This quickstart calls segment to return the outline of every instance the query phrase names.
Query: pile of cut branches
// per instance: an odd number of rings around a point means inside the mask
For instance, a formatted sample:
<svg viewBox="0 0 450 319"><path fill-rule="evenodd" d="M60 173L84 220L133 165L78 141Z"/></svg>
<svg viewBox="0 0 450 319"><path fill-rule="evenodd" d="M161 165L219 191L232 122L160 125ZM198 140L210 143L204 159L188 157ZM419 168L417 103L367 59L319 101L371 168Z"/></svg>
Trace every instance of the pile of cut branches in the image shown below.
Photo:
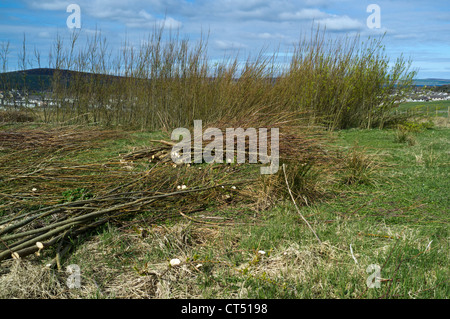
<svg viewBox="0 0 450 319"><path fill-rule="evenodd" d="M209 127L217 128L223 133L222 142L223 157L220 162L226 163L227 141L226 131L228 127L242 128L241 132L236 130L233 140L234 157L238 156L238 151L239 143L244 141L244 157L247 163L251 155L259 159L266 156L271 156L271 152L274 141L271 129L276 127L279 131L278 144L278 154L280 162L313 162L317 164L327 164L333 160L334 155L330 154L323 145L329 138L321 128L302 125L292 125L288 120L287 123L278 123L264 126L263 128L267 129L267 136L264 138L260 135L259 128L255 129L257 146L256 154L252 152L250 144L249 130L255 127L249 126L259 123L249 122L234 122L227 125L223 122L212 123ZM162 140L151 140L152 143L159 143L158 147L154 146L135 150L121 156L122 160L131 161L139 159L146 159L149 161L161 161L165 163L172 163L172 152L173 148L178 142ZM193 131L191 141L182 141L189 145L191 157L189 162L194 163L194 153L200 151L195 149L195 133ZM199 137L202 147L201 151L202 155L206 146L212 142L217 145L216 137L210 140L203 138L207 129L205 126L202 132L202 137ZM267 149L263 154L261 151L261 143ZM177 157L182 157L184 153L180 152Z"/></svg>
<svg viewBox="0 0 450 319"><path fill-rule="evenodd" d="M136 150L104 162L87 163L67 162L67 155L77 151L63 145L64 133L61 138L44 133L33 132L36 142L19 133L3 132L3 145L8 146L10 151L0 156L0 161L6 165L1 169L4 174L0 182L0 261L11 258L21 258L41 251L59 243L56 253L58 257L62 244L109 222L122 223L129 219L150 220L154 221L169 216L184 216L188 213L206 209L213 206L219 208L235 204L244 205L253 205L265 196L268 188L261 187L260 165L228 164L175 165L171 160L171 151L175 142L160 140L153 146ZM324 166L332 159L321 145L323 138L314 129L300 134L298 130L282 130L280 134L280 159L296 164L308 160ZM90 133L66 133L67 138L78 136L72 144L80 144L88 153L93 143L82 143L108 136L94 130ZM24 150L15 150L14 138L23 142ZM72 195L61 199L62 190L75 191ZM28 157L18 161L12 158L20 152ZM203 141L203 148L209 142ZM246 148L247 157L249 149L247 143ZM277 175L268 178L278 179ZM39 185L37 190L33 185Z"/></svg>
<svg viewBox="0 0 450 319"><path fill-rule="evenodd" d="M73 127L53 127L31 128L27 126L5 130L0 130L0 214L1 209L26 206L31 202L35 205L50 205L56 203L60 200L59 196L64 190L81 187L91 188L100 183L105 187L116 182L118 178L129 172L124 172L123 165L116 159L112 162L99 162L81 163L75 159L77 154L83 153L88 157L91 150L102 147L101 141L124 136L124 132L101 130L97 128L90 129ZM105 166L113 166L117 169L112 170ZM100 180L98 175L104 175ZM104 174L107 169L109 174Z"/></svg>
<svg viewBox="0 0 450 319"><path fill-rule="evenodd" d="M189 178L189 171L168 174L172 167L163 166L158 163L150 169L132 180L111 189L105 190L95 197L57 204L26 212L20 212L12 216L8 215L0 218L0 261L11 257L20 258L37 252L41 249L51 246L66 238L75 238L79 235L112 220L120 220L141 213L151 215L151 212L193 211L205 206L213 199L219 202L225 191L230 192L229 185L249 184L253 180L245 179L231 181L226 175L227 166L223 168L219 175L226 180L213 183L207 181L212 173L207 169L196 175L194 180L191 176L189 187L177 187L180 182Z"/></svg>

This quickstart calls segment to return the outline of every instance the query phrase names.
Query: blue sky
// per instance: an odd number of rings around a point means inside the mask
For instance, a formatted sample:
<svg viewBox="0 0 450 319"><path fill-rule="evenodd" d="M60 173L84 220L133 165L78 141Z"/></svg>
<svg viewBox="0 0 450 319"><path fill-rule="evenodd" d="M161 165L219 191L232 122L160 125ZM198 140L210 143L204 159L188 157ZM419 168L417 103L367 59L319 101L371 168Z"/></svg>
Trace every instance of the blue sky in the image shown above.
<svg viewBox="0 0 450 319"><path fill-rule="evenodd" d="M413 60L413 67L419 69L418 78L443 78L450 79L450 1L446 0L423 1L389 0L275 0L271 1L257 0L150 0L143 1L103 0L72 0L68 1L54 0L31 0L17 1L1 0L0 5L0 44L10 40L10 53L8 61L8 70L18 69L17 57L25 34L28 48L32 51L36 46L42 54L42 66L46 66L46 58L57 34L63 37L68 37L72 31L66 25L67 18L71 13L66 12L67 6L72 3L81 6L81 37L91 35L98 28L107 39L111 48L118 48L126 37L133 45L138 45L151 31L153 26L164 22L166 29L176 29L193 41L199 38L201 32L209 34L208 54L213 59L221 59L225 54L238 50L245 55L249 53L257 53L263 46L268 46L269 50L279 47L281 52L287 51L299 39L300 35L309 32L312 24L319 24L326 27L332 37L359 33L363 38L387 33L384 41L387 53L393 60L402 53ZM366 11L368 4L377 4L381 10L381 29L370 29L367 25L366 21L370 14ZM37 67L30 56L30 63Z"/></svg>

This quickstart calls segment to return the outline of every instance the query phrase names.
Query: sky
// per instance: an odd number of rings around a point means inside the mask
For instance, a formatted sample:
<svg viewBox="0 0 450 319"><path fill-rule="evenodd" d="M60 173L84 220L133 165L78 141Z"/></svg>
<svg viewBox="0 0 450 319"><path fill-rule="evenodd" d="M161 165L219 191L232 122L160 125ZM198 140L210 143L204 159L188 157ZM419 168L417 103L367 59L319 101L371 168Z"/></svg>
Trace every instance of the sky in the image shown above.
<svg viewBox="0 0 450 319"><path fill-rule="evenodd" d="M191 41L198 40L202 34L208 34L208 56L212 59L221 59L225 54L240 52L244 56L257 53L263 48L269 51L288 52L301 36L311 31L312 26L325 27L330 37L360 34L361 38L385 35L383 42L386 47L386 53L392 61L402 54L413 61L413 68L418 70L417 78L435 78L450 79L450 1L444 0L309 0L162 0L125 1L121 0L41 0L0 0L0 48L10 42L7 70L19 69L18 58L25 34L27 47L32 51L36 47L41 53L43 67L46 62L46 57L57 35L68 38L73 31L67 24L68 17L76 11L66 10L70 4L78 5L80 12L79 18L71 22L80 21L80 38L90 36L98 29L107 40L110 48L119 48L125 39L138 47L156 25L164 24L165 30L176 30ZM379 10L379 20L372 20L376 11L367 11L370 4L375 4ZM29 67L37 67L36 62L30 57ZM368 23L368 19L373 22L379 21L379 25Z"/></svg>

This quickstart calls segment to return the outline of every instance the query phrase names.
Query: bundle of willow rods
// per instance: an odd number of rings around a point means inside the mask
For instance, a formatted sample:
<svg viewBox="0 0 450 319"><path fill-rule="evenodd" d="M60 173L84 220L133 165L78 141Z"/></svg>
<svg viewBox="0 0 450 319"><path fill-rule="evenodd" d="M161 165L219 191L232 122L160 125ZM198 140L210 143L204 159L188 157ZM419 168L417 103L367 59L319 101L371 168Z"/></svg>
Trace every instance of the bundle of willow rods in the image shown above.
<svg viewBox="0 0 450 319"><path fill-rule="evenodd" d="M228 184L224 183L201 187L193 187L185 190L169 191L158 191L153 187L142 190L133 190L132 184L156 181L151 176L154 171L150 170L133 181L112 189L100 196L94 198L59 204L43 208L30 212L14 216L8 216L0 219L0 261L5 259L23 257L39 251L37 243L41 243L44 248L54 245L58 241L68 237L74 237L93 228L101 225L113 219L120 218L130 214L144 211L155 207L158 202L164 201L163 207L167 207L170 200L176 200L180 202L171 203L172 207L181 207L181 199L195 193L207 193ZM233 181L233 185L250 182L249 181Z"/></svg>
<svg viewBox="0 0 450 319"><path fill-rule="evenodd" d="M73 146L64 139L73 136L77 141L92 140L98 137L97 133L83 133L84 139L70 132L63 139L51 134L33 132L28 133L35 134L36 140L30 140L23 134L4 132L0 136L1 145L11 148L18 147L14 141L21 141L22 148L30 149L33 166L22 167L19 159L13 159L21 150L3 155L0 161L6 164L5 175L0 181L3 189L0 198L4 202L0 207L6 209L0 217L0 261L11 258L21 258L56 244L67 238L74 238L112 220L123 219L128 216L142 212L176 212L182 209L192 211L213 201L220 202L221 196L227 198L223 192L228 191L226 186L242 184L251 188L260 177L259 170L255 166L256 178L251 179L248 166L209 165L204 167L175 167L170 166L173 141L158 141L158 146L137 150L121 156L120 160L115 163L65 164L63 156L59 162L54 159L55 152L46 152L50 149L58 149ZM304 160L308 158L327 161L327 156L319 142L320 138L314 130L303 134L283 130L280 135L280 158L292 158L296 161ZM44 197L67 186L77 185L87 187L92 186L94 197L79 199L67 202L42 201L38 207L31 207L35 198ZM147 161L147 170L126 171L121 166L143 159ZM43 195L30 194L30 181L40 181ZM35 150L42 147L44 153L34 156ZM77 143L89 151L89 144ZM178 186L186 183L187 187L179 189ZM46 154L47 158L42 159L41 154ZM81 174L80 170L87 170L85 174ZM24 199L24 194L31 198ZM204 141L203 146L209 143Z"/></svg>
<svg viewBox="0 0 450 319"><path fill-rule="evenodd" d="M143 212L176 212L181 209L193 211L215 198L220 197L221 187L234 180L231 185L237 185L241 182L249 183L228 167L224 166L218 171L207 168L200 170L175 169L170 166L162 166L163 156L150 163L144 163L130 171L125 168L133 162L122 158L102 163L90 163L66 162L64 158L71 153L75 145L90 150L96 138L110 136L109 132L101 132L71 131L67 129L45 132L41 130L6 131L0 132L0 140L7 151L0 157L2 177L0 179L0 261L14 257L21 258L39 251L39 247L49 247L69 237L73 239L79 235L108 222ZM64 203L61 194L63 190L73 190L78 189L90 189L90 198L83 197ZM147 150L152 154L162 153L170 155L170 144L159 143L162 147L156 146ZM189 180L189 188L180 190L176 186L184 183ZM220 180L216 183L211 182L213 173ZM73 143L66 141L66 137L74 137ZM143 158L138 156L133 159Z"/></svg>
<svg viewBox="0 0 450 319"><path fill-rule="evenodd" d="M150 142L155 142L161 145L157 147L149 147L135 150L126 154L121 155L121 159L127 161L132 161L140 159L147 159L151 162L158 162L167 163L171 162L171 155L170 157L172 147L177 143L175 143L162 140L150 140Z"/></svg>
<svg viewBox="0 0 450 319"><path fill-rule="evenodd" d="M321 162L330 162L330 156L321 143L324 141L324 134L315 130L311 130L301 135L284 131L280 131L279 142L279 156L281 161L290 161L309 162L313 161L318 164ZM161 145L158 147L144 148L136 150L121 156L122 160L131 161L144 158L150 161L160 161L164 163L168 163L172 161L171 154L172 149L177 143L172 141L158 140L150 140ZM240 136L236 136L234 143L235 156L237 155L238 139L243 139L245 142L244 147L245 157L247 161L250 154L250 147L248 138ZM266 141L268 150L271 150L272 137L269 130ZM226 163L225 152L227 147L225 138L223 138L223 147L224 155L223 162ZM207 140L202 140L202 151L211 141ZM191 141L191 162L194 158L195 148L192 148L193 143ZM257 151L256 155L260 158L260 153ZM258 138L258 143L261 141Z"/></svg>

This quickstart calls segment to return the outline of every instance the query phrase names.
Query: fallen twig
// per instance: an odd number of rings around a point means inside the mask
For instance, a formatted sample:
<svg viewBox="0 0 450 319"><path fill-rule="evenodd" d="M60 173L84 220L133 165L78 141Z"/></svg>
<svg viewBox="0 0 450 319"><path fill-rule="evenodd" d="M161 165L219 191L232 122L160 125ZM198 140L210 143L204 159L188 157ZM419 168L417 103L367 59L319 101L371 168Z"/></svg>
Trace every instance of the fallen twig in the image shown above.
<svg viewBox="0 0 450 319"><path fill-rule="evenodd" d="M301 213L299 209L292 193L288 182L285 168L285 164L282 165L282 166L286 184L290 195L293 202L295 206L297 211L301 217L305 222L308 226L317 239L320 245L322 242L314 230L309 223L304 217Z"/></svg>

